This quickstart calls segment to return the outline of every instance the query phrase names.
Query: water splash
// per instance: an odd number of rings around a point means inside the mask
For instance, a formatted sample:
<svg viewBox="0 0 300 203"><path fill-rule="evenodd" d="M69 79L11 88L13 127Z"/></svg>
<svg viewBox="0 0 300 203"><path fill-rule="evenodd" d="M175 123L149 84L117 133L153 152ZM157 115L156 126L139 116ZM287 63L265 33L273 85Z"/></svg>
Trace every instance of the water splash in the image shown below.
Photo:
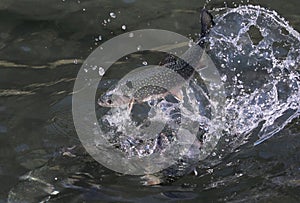
<svg viewBox="0 0 300 203"><path fill-rule="evenodd" d="M289 26L287 22L274 11L270 11L259 6L243 6L233 9L227 9L225 13L218 18L216 25L212 30L210 36L210 49L209 54L220 67L221 75L226 75L226 80L225 84L227 92L228 99L224 105L226 112L228 134L237 137L231 141L236 142L236 139L245 141L254 129L259 129L256 135L260 138L254 144L258 144L271 137L279 131L294 118L299 115L299 72L298 74L300 55L299 57L300 37L299 33ZM241 143L233 143L231 143L236 147Z"/></svg>
<svg viewBox="0 0 300 203"><path fill-rule="evenodd" d="M165 99L137 105L131 115L126 108L119 108L111 109L109 113L101 118L100 122L107 128L107 139L112 141L122 151L131 156L145 156L162 151L167 146L179 139L176 135L181 119L188 119L190 124L187 129L195 133L200 141L200 151L195 152L200 160L206 157L201 155L205 154L205 145L213 145L217 141L211 138L210 134L221 127L229 140L228 144L222 147L232 150L246 142L254 130L259 138L255 144L259 144L272 136L282 129L286 124L299 115L299 75L297 70L300 58L299 54L300 36L288 23L275 12L256 6L249 5L231 9L219 9L220 14L216 21L216 26L212 29L208 38L209 42L208 54L216 64L226 88L227 100L223 103L212 103L207 93L196 78L188 87L183 87L184 102L180 103ZM143 129L148 122L157 124L161 129L161 133L153 134L151 139ZM225 113L223 118L218 118L226 121L224 127L221 123L211 118L211 108L223 109ZM194 123L200 124L199 130L191 129ZM135 121L134 115L141 118Z"/></svg>

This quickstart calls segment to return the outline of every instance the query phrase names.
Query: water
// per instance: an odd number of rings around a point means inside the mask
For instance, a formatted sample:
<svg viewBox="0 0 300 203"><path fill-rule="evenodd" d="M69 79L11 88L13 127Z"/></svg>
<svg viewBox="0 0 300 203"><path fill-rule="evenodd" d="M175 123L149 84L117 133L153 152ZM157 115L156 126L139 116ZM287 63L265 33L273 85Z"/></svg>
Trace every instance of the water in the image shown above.
<svg viewBox="0 0 300 203"><path fill-rule="evenodd" d="M0 201L6 201L10 190L10 200L14 201L27 200L28 202L46 200L54 202L61 201L72 201L76 202L87 201L173 201L177 200L195 202L229 201L244 202L254 201L287 202L298 202L300 198L298 193L300 177L299 152L299 119L295 119L274 136L265 142L254 147L250 144L235 148L235 152L229 153L213 166L210 165L210 159L204 160L197 170L198 176L188 175L166 185L154 187L143 187L138 177L120 175L105 168L93 160L79 148L71 149L75 145L80 145L72 123L70 106L72 89L76 75L84 59L102 42L124 32L123 25L127 25L125 32L143 28L154 28L170 30L195 38L195 34L200 32L198 24L199 17L198 12L205 2L193 1L186 2L176 1L169 2L159 1L148 3L140 1L74 1L67 0L59 2L45 1L41 2L31 1L24 3L13 1L0 1L1 12L0 55L0 85L0 110L1 114L0 127L0 175L1 179ZM283 5L280 1L263 1L258 4L276 11L287 20L295 30L300 30L299 2L290 0ZM118 73L109 76L99 85L103 90L127 72L128 68L124 64ZM223 1L210 1L208 5L214 8L224 7ZM140 66L145 60L150 64L153 59L145 57L138 60ZM236 124L232 129L238 132L241 128ZM257 140L258 136L249 138L251 143ZM236 105L242 108L243 98ZM237 110L236 106L228 105L229 109ZM278 105L279 110L285 110L283 106ZM269 118L277 119L268 114ZM104 109L98 109L104 114Z"/></svg>

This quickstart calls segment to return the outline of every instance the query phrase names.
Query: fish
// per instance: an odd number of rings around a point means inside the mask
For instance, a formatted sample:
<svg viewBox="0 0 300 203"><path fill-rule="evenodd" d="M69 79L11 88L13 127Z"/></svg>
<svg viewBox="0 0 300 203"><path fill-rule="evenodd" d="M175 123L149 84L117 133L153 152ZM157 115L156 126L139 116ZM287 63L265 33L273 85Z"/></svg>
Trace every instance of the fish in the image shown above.
<svg viewBox="0 0 300 203"><path fill-rule="evenodd" d="M172 56L168 56L161 64L154 66L145 66L132 71L125 76L115 85L111 87L103 94L102 94L98 100L98 104L103 107L118 107L128 105L130 110L132 108L133 104L138 103L146 102L151 100L163 98L170 94L174 96L177 100L182 101L183 97L180 90L193 76L197 70L202 69L206 66L204 54L205 42L205 36L209 33L209 29L214 25L213 16L205 9L203 9L200 14L201 26L201 34L200 39L179 58Z"/></svg>

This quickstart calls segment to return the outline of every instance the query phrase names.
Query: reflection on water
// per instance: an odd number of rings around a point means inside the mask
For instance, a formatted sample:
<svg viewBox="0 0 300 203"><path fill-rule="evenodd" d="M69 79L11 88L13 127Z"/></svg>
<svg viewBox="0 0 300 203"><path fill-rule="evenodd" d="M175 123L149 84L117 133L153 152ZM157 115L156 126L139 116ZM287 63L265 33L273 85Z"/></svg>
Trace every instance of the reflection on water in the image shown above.
<svg viewBox="0 0 300 203"><path fill-rule="evenodd" d="M173 183L158 187L142 187L138 177L122 176L102 167L76 146L80 145L71 122L71 112L70 97L77 72L82 62L100 43L126 31L144 28L156 28L170 30L194 38L199 31L198 14L205 2L193 1L186 2L176 1L156 1L149 3L137 0L91 1L75 1L67 0L58 2L33 0L24 2L4 0L0 2L0 99L0 175L1 179L0 202L6 199L11 189L10 197L12 201L26 200L31 201L37 200L68 201L96 200L109 201L155 201L178 200L206 202L231 200L240 201L255 201L260 200L298 202L300 198L298 193L300 181L299 133L298 118L269 140L255 147L251 145L242 146L233 153L228 155L217 165L209 168L209 159L198 167L199 176L187 175ZM281 1L267 1L259 2L262 6L272 8L287 19L296 30L300 31L299 1L289 0L283 7ZM104 89L112 81L121 77L119 75L110 75L100 86ZM219 8L224 6L223 1L209 1L208 8ZM123 65L119 72L124 74L131 69Z"/></svg>

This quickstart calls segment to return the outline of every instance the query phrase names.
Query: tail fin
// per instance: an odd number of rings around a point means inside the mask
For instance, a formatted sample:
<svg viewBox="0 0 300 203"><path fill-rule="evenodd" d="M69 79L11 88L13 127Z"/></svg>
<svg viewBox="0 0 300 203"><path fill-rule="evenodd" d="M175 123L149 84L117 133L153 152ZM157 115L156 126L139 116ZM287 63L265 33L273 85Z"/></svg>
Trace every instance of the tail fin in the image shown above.
<svg viewBox="0 0 300 203"><path fill-rule="evenodd" d="M209 32L210 28L214 26L215 24L214 20L213 22L213 17L211 13L209 13L206 9L202 9L200 16L201 24L201 38L202 38Z"/></svg>

